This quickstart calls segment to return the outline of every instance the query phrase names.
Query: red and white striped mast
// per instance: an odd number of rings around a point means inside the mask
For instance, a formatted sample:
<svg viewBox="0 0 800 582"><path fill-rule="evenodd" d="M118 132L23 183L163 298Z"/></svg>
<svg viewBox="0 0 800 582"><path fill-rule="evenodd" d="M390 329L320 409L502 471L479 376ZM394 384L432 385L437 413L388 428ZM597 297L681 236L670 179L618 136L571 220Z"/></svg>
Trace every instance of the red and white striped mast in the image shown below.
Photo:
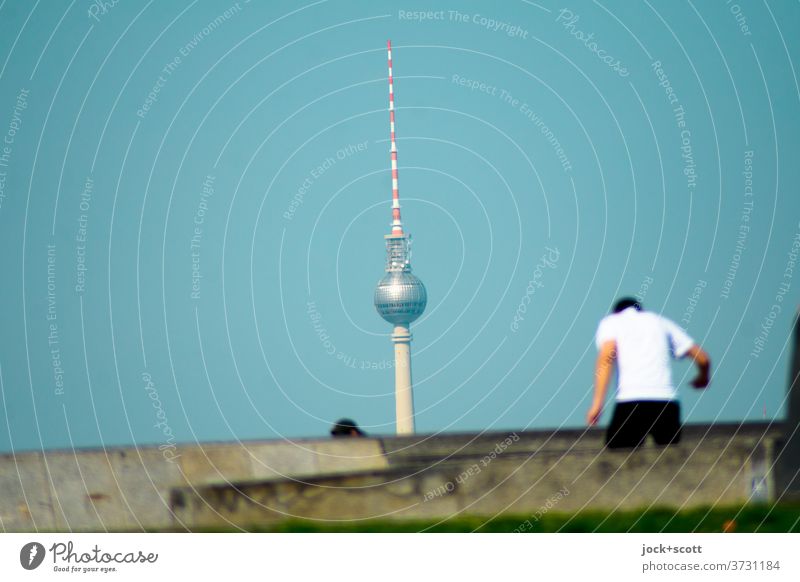
<svg viewBox="0 0 800 582"><path fill-rule="evenodd" d="M388 60L389 103L390 125L391 155L392 185L392 235L403 235L400 209L398 179L397 152L395 133L395 113L393 83L392 50L391 45L391 40L387 40Z"/></svg>

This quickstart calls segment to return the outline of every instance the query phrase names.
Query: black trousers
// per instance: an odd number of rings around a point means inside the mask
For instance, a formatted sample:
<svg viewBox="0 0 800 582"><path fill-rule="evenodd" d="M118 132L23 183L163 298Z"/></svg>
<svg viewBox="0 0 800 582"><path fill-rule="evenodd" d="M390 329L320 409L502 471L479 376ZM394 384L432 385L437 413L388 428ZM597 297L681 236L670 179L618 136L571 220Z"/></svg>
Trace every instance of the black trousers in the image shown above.
<svg viewBox="0 0 800 582"><path fill-rule="evenodd" d="M656 443L660 445L674 444L679 442L681 434L680 407L678 401L630 401L616 403L611 422L606 433L606 445L610 448L630 448L637 447L643 444L648 434L652 435Z"/></svg>

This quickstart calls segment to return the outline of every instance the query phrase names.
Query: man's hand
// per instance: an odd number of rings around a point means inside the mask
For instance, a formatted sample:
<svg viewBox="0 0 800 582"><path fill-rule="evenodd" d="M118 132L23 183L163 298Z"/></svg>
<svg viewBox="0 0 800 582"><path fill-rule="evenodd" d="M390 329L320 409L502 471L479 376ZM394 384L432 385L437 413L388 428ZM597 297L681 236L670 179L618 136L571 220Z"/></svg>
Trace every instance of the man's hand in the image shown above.
<svg viewBox="0 0 800 582"><path fill-rule="evenodd" d="M586 421L589 426L593 426L597 424L599 420L602 413L602 405L593 404L588 412L586 417Z"/></svg>
<svg viewBox="0 0 800 582"><path fill-rule="evenodd" d="M694 361L698 370L697 376L690 383L695 389L701 389L707 387L710 382L710 359L708 355L703 349L696 345L694 345L689 349L687 353Z"/></svg>
<svg viewBox="0 0 800 582"><path fill-rule="evenodd" d="M710 384L710 379L708 373L701 370L694 379L690 382L691 386L697 389L701 389L706 387Z"/></svg>

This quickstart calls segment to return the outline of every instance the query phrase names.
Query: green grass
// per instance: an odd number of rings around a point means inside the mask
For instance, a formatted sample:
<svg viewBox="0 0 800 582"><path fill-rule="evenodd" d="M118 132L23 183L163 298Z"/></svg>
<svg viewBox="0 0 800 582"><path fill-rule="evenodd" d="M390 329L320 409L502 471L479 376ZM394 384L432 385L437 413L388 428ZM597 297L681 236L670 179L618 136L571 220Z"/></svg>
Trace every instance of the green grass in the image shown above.
<svg viewBox="0 0 800 582"><path fill-rule="evenodd" d="M417 520L413 521L371 520L333 524L327 522L290 520L273 527L255 526L248 531L275 532L363 532L368 533L409 532L470 532L474 531L492 533L513 532L528 520L527 532L669 532L676 533L693 532L722 532L728 529L738 532L800 532L800 504L772 505L719 506L712 508L699 508L677 512L666 508L614 512L602 511L585 511L573 514L550 512L535 521L531 516L503 515L490 519L468 516L442 520ZM233 531L221 529L212 531Z"/></svg>

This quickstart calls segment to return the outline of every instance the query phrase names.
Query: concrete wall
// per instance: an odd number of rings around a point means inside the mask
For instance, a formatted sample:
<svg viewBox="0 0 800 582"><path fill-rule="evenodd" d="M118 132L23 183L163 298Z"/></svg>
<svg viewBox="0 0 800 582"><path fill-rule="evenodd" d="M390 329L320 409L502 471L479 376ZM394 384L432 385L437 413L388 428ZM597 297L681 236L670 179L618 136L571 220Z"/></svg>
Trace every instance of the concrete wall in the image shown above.
<svg viewBox="0 0 800 582"><path fill-rule="evenodd" d="M763 501L771 495L770 468L777 431L761 424L741 427L692 427L686 431L682 444L665 448L649 446L634 452L604 450L600 431L529 432L509 435L505 433L388 439L383 442L390 469L317 477L304 481L276 480L176 489L171 500L177 523L199 528L231 527L244 529L271 524L289 518L340 521L380 518L403 519L438 519L460 514L490 516L507 512L530 517L550 506L564 512L585 509L629 509L652 505L689 508L704 505L746 503L754 492Z"/></svg>
<svg viewBox="0 0 800 582"><path fill-rule="evenodd" d="M557 502L559 509L634 507L650 504L686 506L747 501L754 483L769 473L779 429L764 424L686 427L682 445L665 448L647 447L634 453L603 451L602 430L577 430L354 439L215 443L179 447L171 460L155 447L35 452L0 456L0 524L5 531L85 531L163 529L262 524L292 517L334 519L445 517L458 513L488 515L499 512L534 513L559 491L570 492ZM768 478L758 494L775 495Z"/></svg>

